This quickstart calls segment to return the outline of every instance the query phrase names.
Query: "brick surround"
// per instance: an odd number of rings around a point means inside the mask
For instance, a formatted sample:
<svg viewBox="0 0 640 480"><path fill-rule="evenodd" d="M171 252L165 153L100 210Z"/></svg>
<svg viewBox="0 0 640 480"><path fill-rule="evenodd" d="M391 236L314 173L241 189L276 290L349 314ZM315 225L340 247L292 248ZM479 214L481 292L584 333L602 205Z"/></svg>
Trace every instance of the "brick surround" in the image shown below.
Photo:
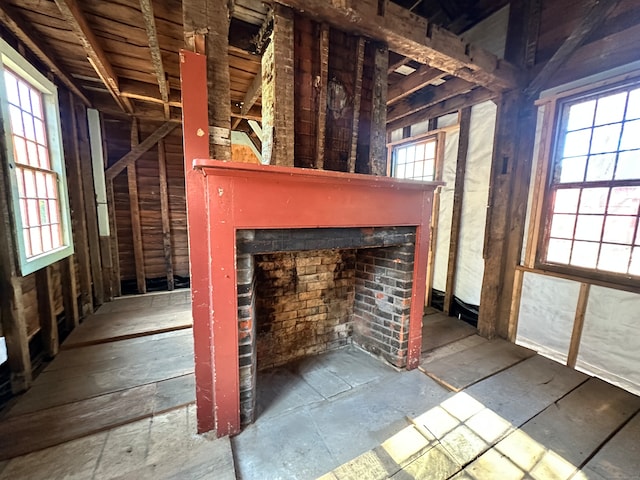
<svg viewBox="0 0 640 480"><path fill-rule="evenodd" d="M291 230L249 230L237 232L237 272L240 387L240 411L242 424L251 423L255 416L255 387L257 374L260 370L277 366L305 356L314 355L352 343L397 367L406 367L415 239L415 227L386 228L295 229Z"/></svg>

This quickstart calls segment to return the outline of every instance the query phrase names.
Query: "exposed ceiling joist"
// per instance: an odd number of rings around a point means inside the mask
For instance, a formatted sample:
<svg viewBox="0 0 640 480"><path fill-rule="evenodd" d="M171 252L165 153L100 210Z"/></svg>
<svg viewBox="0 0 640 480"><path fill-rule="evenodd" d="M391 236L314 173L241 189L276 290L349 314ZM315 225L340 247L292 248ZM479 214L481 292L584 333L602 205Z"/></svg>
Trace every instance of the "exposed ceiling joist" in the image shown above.
<svg viewBox="0 0 640 480"><path fill-rule="evenodd" d="M132 114L134 110L133 106L130 100L121 96L119 88L118 78L113 68L99 42L89 25L81 9L76 0L54 0L60 11L64 19L70 26L80 41L88 57L90 63L100 77L117 104L127 113Z"/></svg>
<svg viewBox="0 0 640 480"><path fill-rule="evenodd" d="M319 20L338 26L348 25L355 33L386 42L391 50L400 54L468 81L496 91L503 91L518 87L520 80L520 71L515 67L482 48L467 43L461 38L400 6L387 1L383 12L378 11L379 2L368 0L276 0L280 3L303 11Z"/></svg>
<svg viewBox="0 0 640 480"><path fill-rule="evenodd" d="M607 17L620 2L620 0L596 0L591 3L581 21L572 32L526 89L526 93L531 96L537 95L560 68L581 45L588 36L603 24Z"/></svg>
<svg viewBox="0 0 640 480"><path fill-rule="evenodd" d="M421 89L436 80L441 79L448 74L440 70L424 65L414 72L389 86L387 96L387 104L391 104L400 100Z"/></svg>
<svg viewBox="0 0 640 480"><path fill-rule="evenodd" d="M38 59L44 63L59 80L81 100L88 108L92 104L80 87L73 81L71 76L60 65L57 59L53 58L50 53L51 49L40 43L32 33L32 27L28 25L14 9L5 2L0 2L0 20L25 46L31 50Z"/></svg>
<svg viewBox="0 0 640 480"><path fill-rule="evenodd" d="M262 91L262 70L261 65L246 93L243 104L241 108L241 114L247 114L251 109L261 95Z"/></svg>
<svg viewBox="0 0 640 480"><path fill-rule="evenodd" d="M168 120L170 115L169 98L169 89L161 54L157 33L155 17L151 0L140 0L140 5L146 29L151 56L152 63L157 80L161 98L164 103L165 116Z"/></svg>
<svg viewBox="0 0 640 480"><path fill-rule="evenodd" d="M467 92L473 89L476 85L459 78L453 78L438 87L433 86L427 87L416 93L412 96L395 103L388 108L387 117L387 124L404 117L420 111L454 97Z"/></svg>

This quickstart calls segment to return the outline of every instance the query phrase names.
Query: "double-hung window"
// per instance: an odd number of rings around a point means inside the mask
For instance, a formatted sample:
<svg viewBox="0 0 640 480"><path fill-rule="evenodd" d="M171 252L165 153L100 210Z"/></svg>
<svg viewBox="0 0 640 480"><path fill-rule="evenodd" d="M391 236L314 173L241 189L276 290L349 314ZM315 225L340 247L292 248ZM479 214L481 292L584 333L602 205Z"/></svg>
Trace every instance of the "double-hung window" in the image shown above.
<svg viewBox="0 0 640 480"><path fill-rule="evenodd" d="M1 114L4 129L7 161L4 170L8 173L11 197L18 262L22 276L31 273L73 253L60 127L56 87L6 43L0 40L0 96Z"/></svg>
<svg viewBox="0 0 640 480"><path fill-rule="evenodd" d="M638 226L640 215L640 81L635 81L566 99L559 104L557 117L556 138L550 173L548 205L541 257L542 263L554 266L565 266L578 272L594 273L610 278L640 278L640 233Z"/></svg>
<svg viewBox="0 0 640 480"><path fill-rule="evenodd" d="M409 140L403 143L397 144L392 146L391 157L391 176L398 178L419 180L426 181L433 181L435 177L435 172L437 153L437 136L433 135L425 138L414 140Z"/></svg>

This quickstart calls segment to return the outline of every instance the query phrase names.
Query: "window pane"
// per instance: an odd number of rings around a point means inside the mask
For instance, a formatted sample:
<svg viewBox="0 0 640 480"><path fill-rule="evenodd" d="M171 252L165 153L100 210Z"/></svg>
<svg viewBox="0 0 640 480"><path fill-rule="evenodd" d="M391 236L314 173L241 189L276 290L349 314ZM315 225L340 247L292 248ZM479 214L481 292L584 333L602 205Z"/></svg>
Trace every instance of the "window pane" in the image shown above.
<svg viewBox="0 0 640 480"><path fill-rule="evenodd" d="M637 215L640 202L640 187L614 187L611 192L608 209L608 214L631 215Z"/></svg>
<svg viewBox="0 0 640 480"><path fill-rule="evenodd" d="M602 214L606 212L607 199L609 191L609 188L584 188L582 193L579 210L579 213L587 213Z"/></svg>
<svg viewBox="0 0 640 480"><path fill-rule="evenodd" d="M608 96L599 98L596 112L595 125L600 125L622 121L624 115L627 95L627 92L624 92Z"/></svg>
<svg viewBox="0 0 640 480"><path fill-rule="evenodd" d="M550 238L548 245L547 261L554 263L567 264L569 263L571 252L572 241L568 240L563 240Z"/></svg>
<svg viewBox="0 0 640 480"><path fill-rule="evenodd" d="M44 145L46 144L45 127L43 121L39 120L40 119L36 119L34 120L35 128L35 137L38 143Z"/></svg>
<svg viewBox="0 0 640 480"><path fill-rule="evenodd" d="M45 169L49 169L51 168L50 163L50 161L47 149L44 147L39 145L38 148L38 155L40 167Z"/></svg>
<svg viewBox="0 0 640 480"><path fill-rule="evenodd" d="M36 184L37 196L40 198L47 198L47 187L44 173L40 171L35 171Z"/></svg>
<svg viewBox="0 0 640 480"><path fill-rule="evenodd" d="M34 142L30 141L27 141L26 144L27 144L28 158L28 164L35 167L39 167L38 154L37 146Z"/></svg>
<svg viewBox="0 0 640 480"><path fill-rule="evenodd" d="M56 226L52 226L52 244L53 248L57 248L61 246L62 244L60 230L60 226L58 225L54 225Z"/></svg>
<svg viewBox="0 0 640 480"><path fill-rule="evenodd" d="M36 91L35 89L31 89L30 93L32 109L33 115L41 119L45 119L44 118L41 101L41 96L40 92Z"/></svg>
<svg viewBox="0 0 640 480"><path fill-rule="evenodd" d="M630 246L615 245L603 243L601 247L601 251L597 269L619 273L627 273L630 258L631 250Z"/></svg>
<svg viewBox="0 0 640 480"><path fill-rule="evenodd" d="M25 187L26 193L25 191L27 197L34 198L36 197L36 192L35 177L33 171L29 169L24 169Z"/></svg>
<svg viewBox="0 0 640 480"><path fill-rule="evenodd" d="M34 256L43 253L42 246L42 242L41 238L40 227L33 227L29 229L29 235L31 242L32 253Z"/></svg>
<svg viewBox="0 0 640 480"><path fill-rule="evenodd" d="M53 246L52 243L51 232L51 228L50 226L46 226L41 229L42 233L43 251L46 252L52 250Z"/></svg>
<svg viewBox="0 0 640 480"><path fill-rule="evenodd" d="M614 124L600 127L594 128L590 152L592 154L611 152L617 151L622 124Z"/></svg>
<svg viewBox="0 0 640 480"><path fill-rule="evenodd" d="M15 136L13 137L14 145L14 154L15 156L14 161L21 164L28 165L28 156L26 144L25 140L20 137Z"/></svg>
<svg viewBox="0 0 640 480"><path fill-rule="evenodd" d="M39 215L38 200L34 199L27 199L27 213L29 220L29 226L35 226L39 225L39 220L40 216Z"/></svg>
<svg viewBox="0 0 640 480"><path fill-rule="evenodd" d="M565 138L563 157L570 157L586 155L589 151L589 145L591 137L591 129L586 129L568 133Z"/></svg>
<svg viewBox="0 0 640 480"><path fill-rule="evenodd" d="M425 158L430 159L428 158L432 159L435 158L436 141L430 141L425 144Z"/></svg>
<svg viewBox="0 0 640 480"><path fill-rule="evenodd" d="M573 246L573 250L570 263L572 265L584 268L596 268L599 248L599 243L576 241Z"/></svg>
<svg viewBox="0 0 640 480"><path fill-rule="evenodd" d="M603 241L614 243L631 244L633 240L635 232L636 217L618 216L607 216L604 230Z"/></svg>
<svg viewBox="0 0 640 480"><path fill-rule="evenodd" d="M620 146L620 150L627 150L636 149L640 148L640 120L636 120L629 122L625 123L624 129Z"/></svg>
<svg viewBox="0 0 640 480"><path fill-rule="evenodd" d="M35 140L35 130L33 122L33 118L30 114L26 112L22 112L22 116L24 131L24 136L29 140Z"/></svg>
<svg viewBox="0 0 640 480"><path fill-rule="evenodd" d="M608 153L610 154L595 155L589 156L586 181L598 181L611 180L613 177L615 165L616 155L615 153Z"/></svg>
<svg viewBox="0 0 640 480"><path fill-rule="evenodd" d="M580 189L558 189L556 192L554 204L554 213L576 213L578 209L579 197L580 193Z"/></svg>
<svg viewBox="0 0 640 480"><path fill-rule="evenodd" d="M583 157L563 158L559 167L561 168L560 175L560 182L565 183L580 182L584 181L586 162L588 157L582 156Z"/></svg>
<svg viewBox="0 0 640 480"><path fill-rule="evenodd" d="M634 90L629 93L629 98L627 107L626 118L628 120L633 119L640 118L640 88Z"/></svg>
<svg viewBox="0 0 640 480"><path fill-rule="evenodd" d="M22 122L22 114L18 107L10 106L9 108L11 120L11 128L14 135L24 136L24 130Z"/></svg>
<svg viewBox="0 0 640 480"><path fill-rule="evenodd" d="M434 160L426 160L424 163L424 175L433 178L434 174L434 167L435 163Z"/></svg>
<svg viewBox="0 0 640 480"><path fill-rule="evenodd" d="M414 171L412 177L415 178L422 177L423 175L424 162L417 162L415 163L414 164Z"/></svg>
<svg viewBox="0 0 640 480"><path fill-rule="evenodd" d="M416 145L415 155L415 159L418 160L423 160L424 158L424 144L422 143Z"/></svg>
<svg viewBox="0 0 640 480"><path fill-rule="evenodd" d="M24 176L23 169L19 167L17 168L16 169L16 184L17 182L18 193L19 197L24 197Z"/></svg>
<svg viewBox="0 0 640 480"><path fill-rule="evenodd" d="M411 162L415 161L415 146L413 145L406 147L406 160L408 163Z"/></svg>
<svg viewBox="0 0 640 480"><path fill-rule="evenodd" d="M406 149L402 148L400 148L397 152L397 164L402 164L406 163Z"/></svg>
<svg viewBox="0 0 640 480"><path fill-rule="evenodd" d="M619 153L618 162L616 169L615 179L640 179L640 150L633 150Z"/></svg>
<svg viewBox="0 0 640 480"><path fill-rule="evenodd" d="M576 240L587 240L600 242L602 231L604 216L600 215L579 215L576 226L575 237Z"/></svg>
<svg viewBox="0 0 640 480"><path fill-rule="evenodd" d="M31 112L31 107L30 100L29 89L26 83L22 81L18 81L18 85L20 101L20 108L26 112Z"/></svg>
<svg viewBox="0 0 640 480"><path fill-rule="evenodd" d="M395 175L397 178L406 178L406 174L405 169L406 171L406 167L404 164L400 164L396 166L396 170Z"/></svg>
<svg viewBox="0 0 640 480"><path fill-rule="evenodd" d="M569 110L569 114L567 130L571 131L589 127L592 125L596 103L595 99L590 101L581 103L571 106Z"/></svg>
<svg viewBox="0 0 640 480"><path fill-rule="evenodd" d="M19 105L19 96L17 82L17 78L9 71L5 70L5 86L8 100L11 104L15 105Z"/></svg>
<svg viewBox="0 0 640 480"><path fill-rule="evenodd" d="M553 217L551 229L551 237L558 238L564 238L569 239L573 237L576 215L554 214Z"/></svg>
<svg viewBox="0 0 640 480"><path fill-rule="evenodd" d="M59 223L58 208L58 204L57 200L48 200L50 221L52 223Z"/></svg>

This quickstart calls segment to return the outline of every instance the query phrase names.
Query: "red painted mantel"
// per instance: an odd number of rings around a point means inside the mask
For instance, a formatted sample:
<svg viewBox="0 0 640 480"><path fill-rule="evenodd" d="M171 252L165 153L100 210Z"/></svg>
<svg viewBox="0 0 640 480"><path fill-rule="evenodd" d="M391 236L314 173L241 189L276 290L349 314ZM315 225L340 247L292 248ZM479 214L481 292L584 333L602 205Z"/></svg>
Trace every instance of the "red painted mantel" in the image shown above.
<svg viewBox="0 0 640 480"><path fill-rule="evenodd" d="M183 125L192 290L198 430L202 432L215 429L218 436L238 433L240 429L236 256L236 231L245 229L415 226L417 230L410 318L407 369L413 369L418 365L421 347L421 325L425 294L430 220L433 190L440 184L335 172L223 162L209 159L206 71L205 57L191 52L182 51L181 58L183 109Z"/></svg>

